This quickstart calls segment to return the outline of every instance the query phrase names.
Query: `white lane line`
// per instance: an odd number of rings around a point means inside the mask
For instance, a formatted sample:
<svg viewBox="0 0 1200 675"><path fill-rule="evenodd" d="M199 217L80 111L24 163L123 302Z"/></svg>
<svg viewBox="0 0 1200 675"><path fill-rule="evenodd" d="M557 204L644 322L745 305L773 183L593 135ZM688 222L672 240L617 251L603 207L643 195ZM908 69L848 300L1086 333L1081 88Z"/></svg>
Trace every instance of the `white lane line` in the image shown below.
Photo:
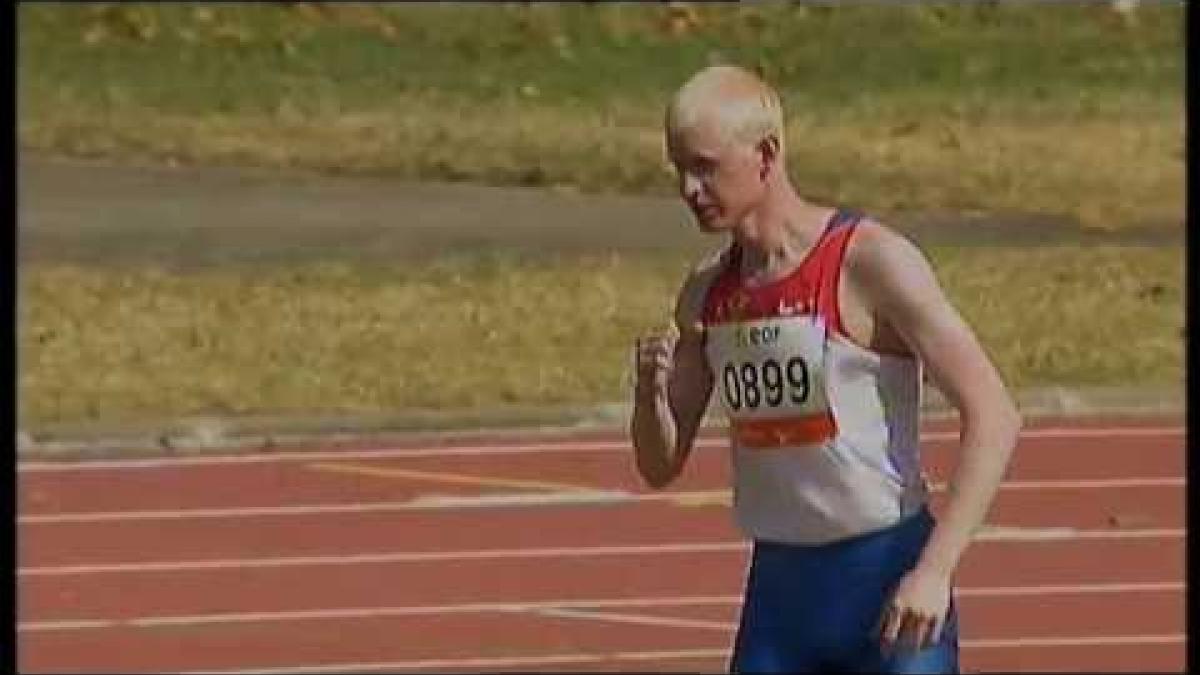
<svg viewBox="0 0 1200 675"><path fill-rule="evenodd" d="M1073 540L1122 539L1171 538L1183 538L1187 532L1184 528L1167 528L1082 530L1069 527L1053 527L1039 528L1004 526L985 526L974 537L975 541L1031 542Z"/></svg>
<svg viewBox="0 0 1200 675"><path fill-rule="evenodd" d="M671 617L662 617L649 615L578 609L554 608L548 608L533 611L538 615L559 618L568 618L619 623L629 625L639 625L678 628L703 629L727 632L737 628L735 623Z"/></svg>
<svg viewBox="0 0 1200 675"><path fill-rule="evenodd" d="M1075 489L1100 489L1123 488L1152 487L1181 487L1186 485L1186 477L1128 477L1126 478L1087 479L1058 479L1020 480L1006 481L1002 483L1000 489L1005 490ZM944 490L945 485L934 485L935 489Z"/></svg>
<svg viewBox="0 0 1200 675"><path fill-rule="evenodd" d="M418 508L414 500L396 502L379 502L268 506L153 510L84 512L27 515L18 517L18 524L91 523L118 521L209 519L221 519L253 517L299 516L350 513L364 513L402 511Z"/></svg>
<svg viewBox="0 0 1200 675"><path fill-rule="evenodd" d="M80 619L20 622L17 628L19 632L74 631L119 628L145 628L304 621L358 620L472 613L505 612L532 612L646 608L674 608L698 606L727 606L740 604L741 595L716 595L712 596L687 596L569 599L517 602L470 603L416 606L337 608L267 612L251 612L139 617L116 619ZM1043 585L955 588L955 595L962 598L1017 597L1037 597L1055 595L1076 595L1181 592L1186 588L1184 582L1108 583L1065 585Z"/></svg>
<svg viewBox="0 0 1200 675"><path fill-rule="evenodd" d="M312 515L503 507L510 506L543 506L617 504L664 501L687 505L727 503L732 497L729 489L719 488L711 490L677 491L638 494L617 489L550 492L497 493L459 496L423 495L407 501L327 504L266 506L33 514L18 516L18 524L74 524L125 521L307 516ZM1150 487L1184 487L1187 480L1179 476L1134 478L1067 480L1023 480L1002 482L1000 490L1089 489L1104 489ZM930 487L936 492L944 491L945 485L935 484Z"/></svg>
<svg viewBox="0 0 1200 675"><path fill-rule="evenodd" d="M48 461L25 460L18 462L18 473L66 472L123 469L145 469L211 465L382 458L453 456L457 455L526 454L568 452L629 451L631 446L628 440L539 441L521 442L506 439L493 444L470 444L417 448L387 448L368 450L311 451L182 457L161 457L120 460ZM1150 427L1100 427L1031 429L1022 431L1020 437L1024 439L1066 439L1184 437L1186 429L1182 426L1154 426ZM923 441L941 441L958 439L958 431L939 431L920 434ZM723 437L704 437L697 441L696 448L726 448L727 440Z"/></svg>
<svg viewBox="0 0 1200 675"><path fill-rule="evenodd" d="M306 673L334 673L445 669L479 670L485 668L501 668L547 666L615 661L647 661L689 659L727 659L729 654L728 648L697 648L665 651L633 651L589 654L585 653L525 655L496 657L473 657L411 660L384 662L366 662L219 670L187 671L183 675L238 675L255 673L261 675L298 675ZM1158 634L1154 635L1093 636L1077 637L1072 636L1000 639L962 639L959 647L966 649L1009 648L1020 647L1046 647L1164 645L1182 644L1187 640L1184 634Z"/></svg>
<svg viewBox="0 0 1200 675"><path fill-rule="evenodd" d="M557 558L746 551L750 546L744 541L681 543L579 547L561 547L412 552L408 551L364 554L145 562L26 567L17 568L17 577L35 577L114 573L173 572L232 569L271 568L331 565L377 564L498 559ZM1130 529L1124 530L1078 530L1071 528L1037 528L987 527L975 536L978 541L1035 542L1089 539L1178 539L1186 535L1183 528Z"/></svg>
<svg viewBox="0 0 1200 675"><path fill-rule="evenodd" d="M25 632L85 630L93 629L130 627L143 628L320 620L389 618L434 615L498 612L537 612L545 610L568 610L578 608L640 608L730 605L740 602L742 596L734 595L694 596L570 599L540 601L475 603L417 606L301 610L295 611L228 613L196 615L141 617L126 619L94 619L27 622L18 624L18 630Z"/></svg>
<svg viewBox="0 0 1200 675"><path fill-rule="evenodd" d="M581 440L577 441L537 441L523 442L505 441L492 444L464 445L450 445L439 447L390 448L352 450L323 450L184 457L155 457L134 459L41 461L27 460L18 462L18 473L72 472L77 471L170 468L179 467L341 460L530 454L611 451L631 451L630 442L621 440ZM706 437L697 440L696 448L727 448L727 441L723 438Z"/></svg>
<svg viewBox="0 0 1200 675"><path fill-rule="evenodd" d="M995 587L964 587L954 589L955 595L963 597L989 597L1061 595L1172 592L1179 592L1185 590L1185 583L1178 581L1162 582L1101 583L1093 584L1011 586Z"/></svg>
<svg viewBox="0 0 1200 675"><path fill-rule="evenodd" d="M83 619L79 620L47 621L18 623L18 632L70 631L76 631L114 628L124 626L126 622L113 620L96 619L92 620Z"/></svg>
<svg viewBox="0 0 1200 675"><path fill-rule="evenodd" d="M186 671L180 675L237 675L246 674L269 675L285 675L311 673L349 673L403 670L460 669L468 672L484 668L504 668L582 664L612 661L647 661L712 658L726 658L728 651L724 648L699 648L682 650L632 651L601 653L575 653L488 657L473 657L411 660L387 662L367 662L275 667L250 669Z"/></svg>
<svg viewBox="0 0 1200 675"><path fill-rule="evenodd" d="M1186 636L1182 634L1162 634L1158 635L1094 636L1066 637L1039 637L1000 639L968 639L960 640L960 647L980 649L997 648L1031 647L1120 646L1176 644L1185 642Z"/></svg>
<svg viewBox="0 0 1200 675"><path fill-rule="evenodd" d="M156 572L174 572L208 570L293 567L331 565L376 564L497 559L559 558L743 551L749 547L744 541L730 542L688 543L578 547L559 547L415 552L409 551L367 554L175 561L32 567L18 568L18 577L79 575L84 574Z"/></svg>

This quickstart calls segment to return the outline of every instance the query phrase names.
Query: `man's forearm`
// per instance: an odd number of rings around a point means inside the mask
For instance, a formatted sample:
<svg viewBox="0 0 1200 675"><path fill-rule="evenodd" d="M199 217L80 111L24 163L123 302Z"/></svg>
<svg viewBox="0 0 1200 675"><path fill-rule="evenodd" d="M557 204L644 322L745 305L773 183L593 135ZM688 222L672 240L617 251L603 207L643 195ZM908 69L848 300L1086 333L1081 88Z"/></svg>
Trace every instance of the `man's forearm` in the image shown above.
<svg viewBox="0 0 1200 675"><path fill-rule="evenodd" d="M948 488L949 498L946 507L922 553L918 566L947 575L952 574L974 534L983 523L992 502L1006 471L1016 440L1020 424L1019 415L1014 410L986 422L965 421L961 442L960 459Z"/></svg>
<svg viewBox="0 0 1200 675"><path fill-rule="evenodd" d="M634 442L638 469L647 482L653 487L662 487L674 476L678 429L670 404L667 389L648 386L636 388L631 430Z"/></svg>

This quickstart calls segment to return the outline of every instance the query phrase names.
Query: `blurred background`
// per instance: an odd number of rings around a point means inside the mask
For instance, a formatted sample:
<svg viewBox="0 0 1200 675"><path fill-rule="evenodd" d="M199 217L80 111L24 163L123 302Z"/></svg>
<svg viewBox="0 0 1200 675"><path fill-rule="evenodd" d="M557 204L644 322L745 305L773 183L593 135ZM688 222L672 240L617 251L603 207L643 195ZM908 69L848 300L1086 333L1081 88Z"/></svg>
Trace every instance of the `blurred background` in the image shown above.
<svg viewBox="0 0 1200 675"><path fill-rule="evenodd" d="M1183 374L1184 10L1179 2L833 4L773 3L22 4L18 10L19 276L18 299L19 424L27 440L52 437L56 430L153 424L195 416L306 418L321 414L378 416L608 405L625 401L629 340L666 320L676 288L696 256L720 244L697 233L677 200L659 129L666 99L693 71L727 61L757 69L782 91L792 180L806 198L866 210L915 238L1013 387L1178 389Z"/></svg>

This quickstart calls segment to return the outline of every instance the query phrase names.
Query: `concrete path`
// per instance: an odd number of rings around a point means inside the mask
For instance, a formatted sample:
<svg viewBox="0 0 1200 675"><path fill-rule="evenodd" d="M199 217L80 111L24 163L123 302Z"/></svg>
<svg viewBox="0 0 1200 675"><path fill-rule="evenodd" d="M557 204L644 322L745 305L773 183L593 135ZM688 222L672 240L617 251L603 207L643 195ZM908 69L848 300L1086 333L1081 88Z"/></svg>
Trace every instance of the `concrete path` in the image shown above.
<svg viewBox="0 0 1200 675"><path fill-rule="evenodd" d="M538 251L626 251L680 250L699 252L716 244L695 229L684 207L674 198L577 194L541 189L497 188L460 184L426 184L367 177L342 177L248 169L205 167L121 166L91 161L52 158L25 153L18 162L19 261L60 260L123 263L151 262L187 266L329 258L352 259L404 259L457 249L499 248ZM900 218L892 224L924 244L1015 245L1110 243L1182 245L1184 228L1153 228L1110 233L1084 230L1070 223L1046 218L975 218L925 214Z"/></svg>

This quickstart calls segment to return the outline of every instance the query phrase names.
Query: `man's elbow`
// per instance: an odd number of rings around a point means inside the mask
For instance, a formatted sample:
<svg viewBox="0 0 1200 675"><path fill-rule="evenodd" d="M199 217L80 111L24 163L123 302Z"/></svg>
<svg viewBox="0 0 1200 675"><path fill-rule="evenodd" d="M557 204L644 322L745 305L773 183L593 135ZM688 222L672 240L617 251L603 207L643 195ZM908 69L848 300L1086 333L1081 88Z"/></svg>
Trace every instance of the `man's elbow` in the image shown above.
<svg viewBox="0 0 1200 675"><path fill-rule="evenodd" d="M1004 432L1006 437L1010 442L1010 446L1015 446L1020 432L1024 425L1024 421L1023 416L1016 404L1010 397L1006 397L1005 403L1001 417L1000 424Z"/></svg>
<svg viewBox="0 0 1200 675"><path fill-rule="evenodd" d="M1010 449L1015 446L1024 423L1022 415L1012 398L1006 395L991 404L979 400L975 406L966 406L960 409L964 417L964 422L975 429L977 433L983 434L990 439L989 445Z"/></svg>
<svg viewBox="0 0 1200 675"><path fill-rule="evenodd" d="M1006 412L1007 421L1014 433L1018 433L1024 427L1024 420L1023 415L1013 399L1010 396L1007 401Z"/></svg>

